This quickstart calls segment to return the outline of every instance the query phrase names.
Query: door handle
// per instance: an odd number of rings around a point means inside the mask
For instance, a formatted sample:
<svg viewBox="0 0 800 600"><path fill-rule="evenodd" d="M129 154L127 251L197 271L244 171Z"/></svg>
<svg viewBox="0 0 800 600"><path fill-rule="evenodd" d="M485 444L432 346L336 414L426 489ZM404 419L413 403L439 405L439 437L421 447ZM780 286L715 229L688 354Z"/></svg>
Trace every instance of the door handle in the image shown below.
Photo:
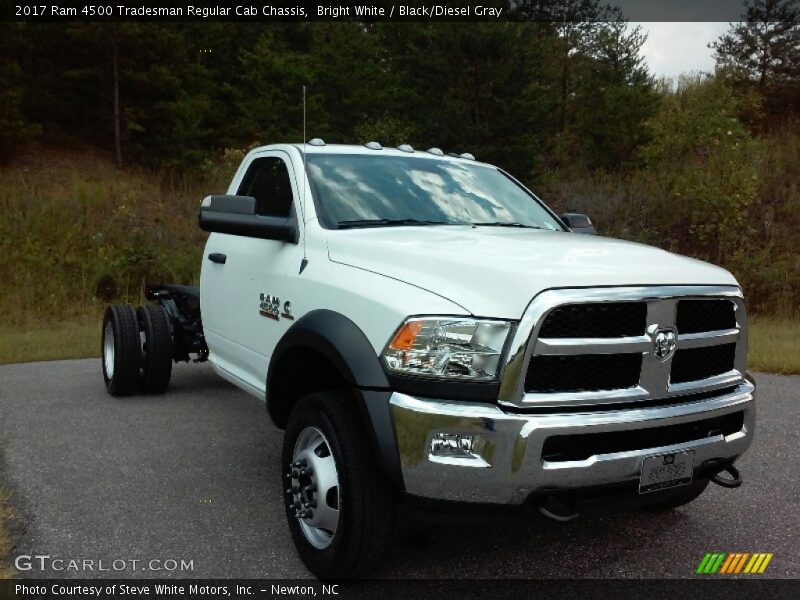
<svg viewBox="0 0 800 600"><path fill-rule="evenodd" d="M225 264L227 257L225 254L217 253L212 253L208 255L208 259L212 262L219 264Z"/></svg>

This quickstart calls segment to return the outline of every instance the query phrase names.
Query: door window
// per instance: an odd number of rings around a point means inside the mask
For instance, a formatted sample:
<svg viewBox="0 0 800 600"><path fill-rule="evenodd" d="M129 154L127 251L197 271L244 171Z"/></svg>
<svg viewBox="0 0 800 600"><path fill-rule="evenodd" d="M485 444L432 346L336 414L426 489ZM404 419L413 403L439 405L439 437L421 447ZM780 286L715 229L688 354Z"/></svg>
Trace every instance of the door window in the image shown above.
<svg viewBox="0 0 800 600"><path fill-rule="evenodd" d="M256 213L260 215L279 217L289 217L293 201L293 197L289 174L286 164L283 160L277 157L264 157L255 159L249 167L238 190L238 195L255 197L256 201Z"/></svg>

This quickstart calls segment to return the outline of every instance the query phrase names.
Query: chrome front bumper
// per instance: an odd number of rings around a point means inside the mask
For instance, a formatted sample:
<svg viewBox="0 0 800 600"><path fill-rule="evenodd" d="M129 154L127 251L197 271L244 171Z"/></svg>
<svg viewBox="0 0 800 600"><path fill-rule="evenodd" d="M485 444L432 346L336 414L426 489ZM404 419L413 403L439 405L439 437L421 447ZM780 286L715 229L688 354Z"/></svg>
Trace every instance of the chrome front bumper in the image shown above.
<svg viewBox="0 0 800 600"><path fill-rule="evenodd" d="M669 406L552 414L513 414L491 404L421 399L398 393L393 394L390 401L406 493L425 498L478 503L521 504L533 493L562 491L638 480L643 458L656 454L693 450L695 454L695 470L709 459L732 459L742 454L751 443L755 422L754 384L746 380L731 391L704 400L680 402L678 397ZM667 446L653 447L594 455L584 460L548 462L541 457L545 441L552 436L616 432L676 425L717 417L736 412L743 412L743 425L740 431ZM433 455L430 444L437 433L477 436L470 457Z"/></svg>

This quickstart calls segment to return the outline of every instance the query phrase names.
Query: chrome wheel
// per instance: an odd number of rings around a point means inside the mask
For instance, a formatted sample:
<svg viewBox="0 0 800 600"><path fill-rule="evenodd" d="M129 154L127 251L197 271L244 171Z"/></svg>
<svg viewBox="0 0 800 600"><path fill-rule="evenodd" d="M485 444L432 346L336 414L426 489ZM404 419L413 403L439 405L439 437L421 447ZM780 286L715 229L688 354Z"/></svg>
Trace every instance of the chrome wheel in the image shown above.
<svg viewBox="0 0 800 600"><path fill-rule="evenodd" d="M318 549L324 549L331 545L338 526L340 502L338 472L329 442L323 433L315 427L310 426L302 430L296 440L287 478L290 483L286 492L289 499L289 505L299 522L300 528L310 544Z"/></svg>
<svg viewBox="0 0 800 600"><path fill-rule="evenodd" d="M112 324L110 321L106 323L104 331L103 348L103 356L105 372L107 378L112 379L114 375L115 349L115 342Z"/></svg>

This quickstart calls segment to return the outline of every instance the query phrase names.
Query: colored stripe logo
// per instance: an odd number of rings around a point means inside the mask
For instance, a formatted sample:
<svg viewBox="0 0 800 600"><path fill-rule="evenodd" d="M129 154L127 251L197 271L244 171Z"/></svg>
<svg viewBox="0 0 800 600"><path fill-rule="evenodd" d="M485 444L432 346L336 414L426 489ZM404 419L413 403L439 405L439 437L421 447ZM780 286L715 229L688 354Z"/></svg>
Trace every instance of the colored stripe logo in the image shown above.
<svg viewBox="0 0 800 600"><path fill-rule="evenodd" d="M706 553L696 570L697 574L760 574L764 573L773 556L773 553L748 553Z"/></svg>

